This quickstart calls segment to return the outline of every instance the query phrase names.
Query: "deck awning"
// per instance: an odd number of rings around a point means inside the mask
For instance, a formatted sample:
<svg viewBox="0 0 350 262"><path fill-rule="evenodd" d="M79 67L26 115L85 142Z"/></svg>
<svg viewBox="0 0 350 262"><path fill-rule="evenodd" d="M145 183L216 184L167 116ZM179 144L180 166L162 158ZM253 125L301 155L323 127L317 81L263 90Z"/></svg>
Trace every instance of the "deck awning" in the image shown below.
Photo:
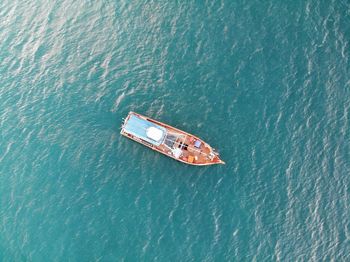
<svg viewBox="0 0 350 262"><path fill-rule="evenodd" d="M158 146L163 142L164 137L166 133L166 129L163 127L139 117L137 115L131 114L129 118L126 122L123 127L124 131L152 144Z"/></svg>

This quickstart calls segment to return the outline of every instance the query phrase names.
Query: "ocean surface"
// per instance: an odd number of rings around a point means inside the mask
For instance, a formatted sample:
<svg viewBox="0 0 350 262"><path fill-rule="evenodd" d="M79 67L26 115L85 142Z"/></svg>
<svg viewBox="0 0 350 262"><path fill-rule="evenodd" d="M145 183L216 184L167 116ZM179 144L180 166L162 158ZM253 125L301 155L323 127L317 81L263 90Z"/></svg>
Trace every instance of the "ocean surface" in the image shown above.
<svg viewBox="0 0 350 262"><path fill-rule="evenodd" d="M233 1L229 0L197 1L108 1L39 0L35 1L1 0L0 5L0 261L320 261L350 261L350 4L348 0ZM226 165L195 167L182 164L123 137L119 133L122 120L130 111L138 112L197 135L219 150Z"/></svg>

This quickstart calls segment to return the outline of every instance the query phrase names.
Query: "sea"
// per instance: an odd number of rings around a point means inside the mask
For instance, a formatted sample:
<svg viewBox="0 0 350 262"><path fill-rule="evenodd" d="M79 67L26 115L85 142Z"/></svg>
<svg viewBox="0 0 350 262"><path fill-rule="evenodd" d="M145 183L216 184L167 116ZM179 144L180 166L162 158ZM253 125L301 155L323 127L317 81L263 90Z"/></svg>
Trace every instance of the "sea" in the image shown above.
<svg viewBox="0 0 350 262"><path fill-rule="evenodd" d="M346 0L319 1L315 0L242 0L180 1L140 0L136 1L96 0L77 1L71 0L1 0L0 5L0 261L233 261L350 261L350 2ZM120 126L130 110L166 123L198 136L217 149L226 164L205 167L189 166L155 152L120 135Z"/></svg>

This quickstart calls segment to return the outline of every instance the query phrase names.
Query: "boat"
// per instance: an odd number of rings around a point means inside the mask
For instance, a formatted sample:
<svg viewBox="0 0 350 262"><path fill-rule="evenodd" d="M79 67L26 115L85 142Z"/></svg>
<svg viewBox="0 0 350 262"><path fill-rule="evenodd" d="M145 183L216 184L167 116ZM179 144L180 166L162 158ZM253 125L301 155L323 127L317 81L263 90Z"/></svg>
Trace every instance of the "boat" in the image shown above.
<svg viewBox="0 0 350 262"><path fill-rule="evenodd" d="M140 143L171 158L190 165L203 166L218 164L225 164L225 162L221 160L217 151L208 144L198 137L166 124L134 112L130 112L124 120L121 129L121 135Z"/></svg>

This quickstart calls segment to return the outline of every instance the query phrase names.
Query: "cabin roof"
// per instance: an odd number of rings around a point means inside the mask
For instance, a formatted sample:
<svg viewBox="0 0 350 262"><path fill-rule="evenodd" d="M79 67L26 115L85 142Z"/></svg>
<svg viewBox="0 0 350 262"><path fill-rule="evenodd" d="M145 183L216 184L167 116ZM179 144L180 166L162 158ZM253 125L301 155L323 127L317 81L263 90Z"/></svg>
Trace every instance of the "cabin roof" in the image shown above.
<svg viewBox="0 0 350 262"><path fill-rule="evenodd" d="M131 114L129 118L126 122L123 128L125 132L129 133L150 143L156 146L159 146L162 142L166 133L166 129L163 127L139 117L133 114Z"/></svg>
<svg viewBox="0 0 350 262"><path fill-rule="evenodd" d="M163 130L160 129L156 127L155 127L152 126L147 128L146 133L147 137L151 138L153 140L158 142L161 141L164 135L164 134Z"/></svg>

